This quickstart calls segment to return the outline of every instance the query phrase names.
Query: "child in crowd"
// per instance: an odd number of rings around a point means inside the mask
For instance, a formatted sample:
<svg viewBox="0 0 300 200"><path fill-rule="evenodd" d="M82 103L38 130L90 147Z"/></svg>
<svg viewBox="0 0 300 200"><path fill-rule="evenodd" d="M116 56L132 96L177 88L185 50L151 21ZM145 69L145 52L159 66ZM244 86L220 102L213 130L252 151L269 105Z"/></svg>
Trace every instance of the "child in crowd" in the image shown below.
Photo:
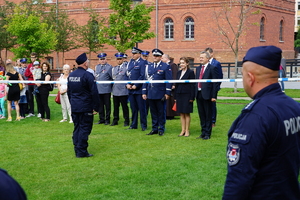
<svg viewBox="0 0 300 200"><path fill-rule="evenodd" d="M19 102L20 112L20 119L25 119L25 117L27 106L26 90L25 86L20 92L20 98Z"/></svg>
<svg viewBox="0 0 300 200"><path fill-rule="evenodd" d="M4 119L6 114L5 106L6 94L6 84L2 83L0 83L0 119ZM4 80L3 76L0 76L0 80Z"/></svg>
<svg viewBox="0 0 300 200"><path fill-rule="evenodd" d="M34 81L40 80L41 78L41 73L42 71L39 64L40 64L39 61L34 61L33 65L34 67L32 74L33 74ZM33 92L34 95L36 95L36 93L39 93L38 86L35 86L35 88Z"/></svg>

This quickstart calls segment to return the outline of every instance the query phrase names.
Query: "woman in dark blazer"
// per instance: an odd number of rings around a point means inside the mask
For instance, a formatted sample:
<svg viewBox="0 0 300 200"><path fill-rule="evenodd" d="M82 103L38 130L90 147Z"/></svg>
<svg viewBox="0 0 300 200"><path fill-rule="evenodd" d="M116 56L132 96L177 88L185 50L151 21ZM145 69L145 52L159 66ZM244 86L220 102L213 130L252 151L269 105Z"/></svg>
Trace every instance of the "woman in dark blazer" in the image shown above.
<svg viewBox="0 0 300 200"><path fill-rule="evenodd" d="M176 108L178 113L180 113L181 125L182 129L180 134L177 136L183 136L188 137L189 135L190 119L191 121L190 113L194 112L193 111L193 102L195 98L195 84L193 83L176 83L175 88L175 94ZM177 80L184 80L195 79L195 75L193 70L191 70L189 66L189 62L188 58L184 57L183 57L181 58L180 59L180 71L178 71L177 76Z"/></svg>

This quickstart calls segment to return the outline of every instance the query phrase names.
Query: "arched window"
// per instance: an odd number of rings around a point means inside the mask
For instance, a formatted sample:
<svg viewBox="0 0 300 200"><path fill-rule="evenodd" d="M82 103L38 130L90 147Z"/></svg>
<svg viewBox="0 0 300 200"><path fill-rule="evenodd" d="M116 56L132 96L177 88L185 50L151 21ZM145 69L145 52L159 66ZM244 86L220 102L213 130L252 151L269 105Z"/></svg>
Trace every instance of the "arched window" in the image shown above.
<svg viewBox="0 0 300 200"><path fill-rule="evenodd" d="M265 23L265 19L266 18L262 17L260 23L260 39L261 41L265 41L264 33Z"/></svg>
<svg viewBox="0 0 300 200"><path fill-rule="evenodd" d="M189 17L185 20L185 29L184 38L188 40L194 39L194 22L193 18Z"/></svg>
<svg viewBox="0 0 300 200"><path fill-rule="evenodd" d="M284 41L283 38L283 20L280 21L279 32L279 41Z"/></svg>
<svg viewBox="0 0 300 200"><path fill-rule="evenodd" d="M165 27L165 39L168 40L173 39L174 37L174 24L172 19L171 18L167 18L165 21L164 25Z"/></svg>

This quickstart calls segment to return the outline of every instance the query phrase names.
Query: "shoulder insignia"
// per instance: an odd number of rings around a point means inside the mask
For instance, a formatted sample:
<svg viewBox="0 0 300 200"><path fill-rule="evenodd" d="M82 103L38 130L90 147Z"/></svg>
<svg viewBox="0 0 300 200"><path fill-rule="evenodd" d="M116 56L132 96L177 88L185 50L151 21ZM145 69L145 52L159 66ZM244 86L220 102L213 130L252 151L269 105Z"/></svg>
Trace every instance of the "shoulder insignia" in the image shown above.
<svg viewBox="0 0 300 200"><path fill-rule="evenodd" d="M251 110L259 100L260 99L256 99L254 100L245 106L243 110Z"/></svg>
<svg viewBox="0 0 300 200"><path fill-rule="evenodd" d="M241 154L241 150L239 146L239 145L231 143L229 143L228 148L227 155L228 165L231 166L235 165L239 162Z"/></svg>

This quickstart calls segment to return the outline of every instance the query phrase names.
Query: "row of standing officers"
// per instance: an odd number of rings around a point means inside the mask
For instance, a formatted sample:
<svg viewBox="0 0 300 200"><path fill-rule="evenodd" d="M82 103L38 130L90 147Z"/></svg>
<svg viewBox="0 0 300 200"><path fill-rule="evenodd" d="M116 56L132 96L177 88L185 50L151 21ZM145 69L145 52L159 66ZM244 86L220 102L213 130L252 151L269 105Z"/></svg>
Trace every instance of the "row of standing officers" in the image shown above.
<svg viewBox="0 0 300 200"><path fill-rule="evenodd" d="M86 54L82 54L76 58L79 71L75 70L68 79L68 87L70 86L68 94L72 107L72 115L83 111L82 108L87 108L89 118L86 122L82 119L82 115L72 117L78 119L76 123L73 119L75 128L73 136L75 151L77 157L86 157L90 155L87 151L87 136L83 141L83 146L78 145L78 141L82 141L81 131L81 127L85 127L84 131L88 135L91 131L93 120L92 114L99 112L99 120L96 124L102 124L114 126L118 124L119 120L119 107L122 106L124 121L124 126L129 126L129 129L137 129L139 120L142 131L147 130L147 114L150 107L152 122L151 130L147 135L157 134L162 137L165 133L166 113L166 101L171 98L173 83L130 83L131 81L140 80L171 80L175 78L172 74L171 64L162 61L162 57L166 56L160 49L152 49L153 63L141 58L141 54L148 58L150 52L146 52L134 47L132 50L132 59L128 62L124 60L125 54L116 52L117 66L113 67L106 62L107 53L102 53L98 54L99 62L94 71L88 68L88 60ZM212 123L212 104L207 102L215 101L219 83L214 83L202 84L204 88L194 86L191 90L183 91L190 93L195 93L197 101L199 114L201 123L201 135L196 139L210 139ZM208 64L210 56L208 52L204 51L200 53L200 61L203 65L201 71L197 67L196 74L196 78L214 79L218 78L218 72L215 66ZM113 94L114 109L112 122L110 125L111 105L111 93ZM114 85L108 84L93 84L94 80L99 81L115 81ZM128 99L129 101L132 114L130 123L129 116ZM117 83L118 80L128 81L128 84L124 83ZM199 104L203 104L205 108L200 109ZM80 73L81 68L86 72ZM203 75L203 67L205 66L205 72ZM88 90L91 95L86 95ZM176 105L178 109L182 105ZM174 70L178 68L173 65ZM178 75L182 70L176 74L178 79ZM86 84L81 81L85 80ZM97 93L97 97L93 96ZM190 100L194 101L194 98Z"/></svg>
<svg viewBox="0 0 300 200"><path fill-rule="evenodd" d="M278 73L282 52L278 47L272 46L252 47L243 59L243 83L245 92L254 100L246 106L232 125L228 133L228 142L227 153L228 171L224 190L223 199L300 199L299 173L300 165L300 154L299 141L300 127L299 123L300 117L300 104L283 93L278 82ZM93 75L87 71L88 61L86 55L82 54L76 60L79 69L71 73L68 79L68 94L72 109L72 116L74 124L73 140L76 156L80 158L93 156L87 152L87 138L90 133L93 121L93 114L96 114L95 110L99 110L99 97ZM165 99L170 97L171 85L167 83L127 84L131 107L139 112L139 102L148 99L152 118L152 130L149 135L157 133L163 136L165 119L161 120L160 116L165 105ZM171 79L171 71L170 66L155 58L153 63L143 66L144 60L133 59L127 64L124 76L125 80L144 80L146 75L149 79L156 80ZM217 84L197 85L193 84L197 92L197 104L206 101L216 101ZM212 79L205 74L217 74L214 66L207 62L209 55L204 51L200 53L201 66L197 68L195 78ZM203 116L200 117L202 132L201 138L205 139L208 134L202 130L206 127L206 121L202 122ZM202 112L205 120L211 121L205 110L211 110L208 105ZM133 122L129 128L133 129L137 128L137 116L133 116ZM152 50L154 57L160 57L163 53L157 49ZM184 65L184 59L180 59L181 64ZM111 74L117 75L113 69ZM212 91L204 91L206 87ZM133 52L140 51L133 48ZM146 128L144 123L141 128ZM142 106L144 112L146 106ZM96 70L96 75L100 72Z"/></svg>
<svg viewBox="0 0 300 200"><path fill-rule="evenodd" d="M166 110L167 100L173 96L171 94L174 87L172 83L136 83L132 84L116 83L111 86L111 84L98 84L97 87L100 99L99 120L96 124L110 124L111 104L110 98L112 92L114 106L113 119L111 126L117 125L119 120L119 107L122 106L124 121L124 126L129 126L129 129L138 129L138 117L140 114L140 125L143 132L147 129L147 116L149 107L152 119L152 130L147 135L157 134L161 136L165 134ZM132 59L128 62L123 59L128 55L121 53L116 53L115 56L117 60L117 66L113 67L106 61L107 53L98 53L99 63L95 68L95 77L96 81L141 80L171 80L176 78L178 69L176 64L172 69L170 63L162 62L162 57L165 56L161 50L157 49L152 49L153 60L153 64L147 60L150 52L141 50L135 47L132 50ZM200 138L210 139L211 129L215 122L216 110L216 105L212 103L211 98L216 99L216 95L219 88L219 83L202 84L208 87L208 95L202 103L209 102L209 105L203 105L210 107L209 111L205 110L201 110L198 115L203 119L201 125L204 133L201 134ZM208 78L220 78L217 73L222 73L221 66L219 71L212 71ZM132 113L132 121L129 125L129 110L127 104L129 98L130 106ZM210 117L209 121L201 116L205 112L209 112L205 116ZM204 56L208 55L206 59L208 61L211 54L205 54ZM207 51L213 53L212 49L208 48ZM167 61L169 61L167 56ZM194 90L189 92L194 92Z"/></svg>

